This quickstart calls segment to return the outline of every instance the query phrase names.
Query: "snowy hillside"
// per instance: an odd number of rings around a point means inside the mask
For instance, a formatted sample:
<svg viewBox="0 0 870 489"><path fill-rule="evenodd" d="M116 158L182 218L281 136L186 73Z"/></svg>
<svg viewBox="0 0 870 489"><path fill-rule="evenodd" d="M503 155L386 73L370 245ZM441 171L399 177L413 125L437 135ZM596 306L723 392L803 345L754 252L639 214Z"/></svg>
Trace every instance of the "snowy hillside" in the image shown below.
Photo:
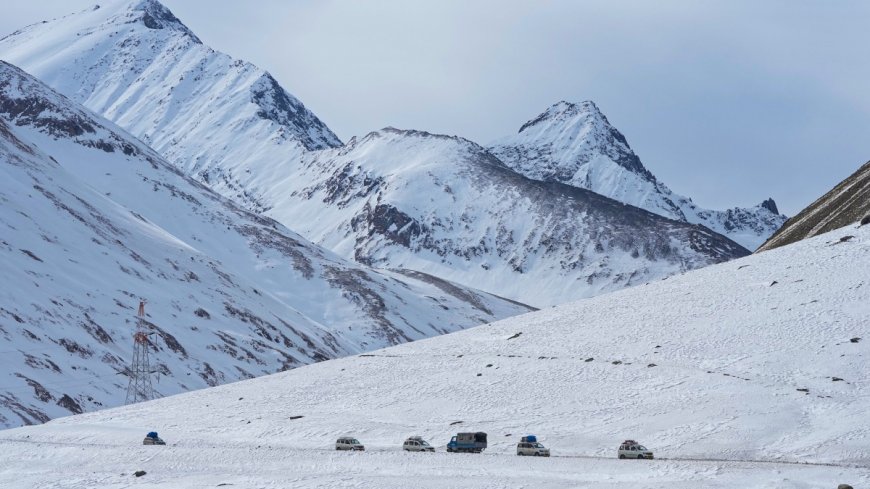
<svg viewBox="0 0 870 489"><path fill-rule="evenodd" d="M418 270L537 306L545 306L610 291L748 254L737 244L702 227L669 220L582 189L528 179L507 168L482 147L458 137L387 128L348 142L344 147L307 154L298 170L275 182L274 190L263 195L275 205L269 215L280 221L296 223L298 232L342 255L373 266Z"/></svg>
<svg viewBox="0 0 870 489"><path fill-rule="evenodd" d="M0 58L24 69L64 95L113 121L141 139L185 172L253 210L262 210L265 204L260 201L251 182L252 176L267 178L280 162L291 161L304 151L338 146L342 143L321 121L298 100L288 93L265 70L213 50L204 44L167 9L156 0L128 0L106 3L92 9L24 28L0 40Z"/></svg>
<svg viewBox="0 0 870 489"><path fill-rule="evenodd" d="M132 317L140 297L147 297L160 381L156 389L165 395L251 377L317 361L453 331L530 310L526 307L419 273L380 272L345 260L309 242L274 221L250 213L186 177L150 149L110 123L86 111L11 65L0 62L0 263L4 283L0 289L0 334L4 342L0 386L0 427L39 422L58 416L122 403L126 378L115 373L128 365L132 347Z"/></svg>
<svg viewBox="0 0 870 489"><path fill-rule="evenodd" d="M865 265L870 254L870 227L849 227L790 246L648 284L459 332L353 357L329 361L270 376L123 408L58 419L42 426L5 431L0 439L3 487L34 487L62 478L70 484L124 487L133 483L178 487L409 487L479 487L527 487L784 488L836 487L840 482L863 488L870 484L870 388L867 358L870 353L870 289ZM481 455L446 454L443 447L453 432L481 430L489 434L490 447ZM655 452L657 461L615 461L616 446L625 438L637 439ZM534 433L553 451L552 459L517 458L514 450L520 435ZM419 433L436 446L436 454L409 454L399 451L402 439ZM331 448L335 438L351 433L367 445L364 453L337 453ZM153 428L170 444L165 447L142 447L141 438ZM131 476L136 469L148 472L141 480Z"/></svg>
<svg viewBox="0 0 870 489"><path fill-rule="evenodd" d="M577 104L562 101L554 105L522 126L516 135L509 136L493 143L489 149L508 166L533 179L559 182L586 189L669 218L691 223L702 224L751 250L755 249L785 222L785 216L780 215L772 198L753 208L735 208L724 211L716 211L699 208L688 198L675 194L648 170L629 146L624 136L612 125L591 100Z"/></svg>
<svg viewBox="0 0 870 489"><path fill-rule="evenodd" d="M787 221L758 251L768 250L789 244L858 222L870 223L870 162L867 162L855 172L795 216Z"/></svg>

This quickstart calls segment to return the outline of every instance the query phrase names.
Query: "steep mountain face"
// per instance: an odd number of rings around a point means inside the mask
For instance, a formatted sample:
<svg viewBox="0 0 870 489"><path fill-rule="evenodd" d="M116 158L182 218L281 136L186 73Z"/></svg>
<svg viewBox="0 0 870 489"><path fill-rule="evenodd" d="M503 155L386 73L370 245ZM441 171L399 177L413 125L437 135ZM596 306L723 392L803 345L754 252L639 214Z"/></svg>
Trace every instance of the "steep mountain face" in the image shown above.
<svg viewBox="0 0 870 489"><path fill-rule="evenodd" d="M276 162L291 161L305 151L339 146L341 142L321 121L298 100L284 90L270 74L250 64L215 51L205 45L167 9L155 0L130 0L116 2L22 29L0 40L0 58L21 67L61 93L118 124L145 142L183 171L255 211L268 207L258 197L251 175L263 176L276 171Z"/></svg>
<svg viewBox="0 0 870 489"><path fill-rule="evenodd" d="M533 180L516 173L479 145L461 138L387 128L348 142L344 147L307 154L298 170L275 184L273 193L264 194L274 205L271 215L280 221L297 223L300 232L326 247L369 265L419 270L541 307L613 290L744 255L748 252L732 241L702 227L674 221L579 188L558 183Z"/></svg>
<svg viewBox="0 0 870 489"><path fill-rule="evenodd" d="M528 311L527 307L416 272L381 272L350 262L309 242L274 221L249 212L184 175L142 143L109 122L80 107L13 66L0 62L0 255L0 332L4 345L0 373L0 426L40 423L54 417L121 404L127 379L122 375L132 352L133 315L140 297L147 297L156 389L165 395L262 375L317 361L444 333Z"/></svg>
<svg viewBox="0 0 870 489"><path fill-rule="evenodd" d="M112 410L64 418L45 425L6 431L0 440L0 485L52 488L60 472L69 481L99 481L100 487L131 487L131 467L148 471L141 483L179 487L298 487L367 487L405 489L411 476L419 488L569 487L726 488L834 488L839 482L866 488L870 482L870 403L867 359L870 354L870 293L866 268L858 267L870 253L870 227L848 227L814 239L652 283L458 332L362 355L323 362L274 375ZM481 457L444 453L446 443L457 431L481 431L489 433L487 450ZM616 447L629 436L654 450L656 461L616 460ZM517 458L517 441L531 433L552 450L553 458ZM423 435L435 448L436 454L401 453L401 440L412 434ZM364 454L335 454L330 444L349 432L366 445ZM143 435L158 429L168 447L141 447Z"/></svg>
<svg viewBox="0 0 870 489"><path fill-rule="evenodd" d="M522 126L517 134L494 142L488 149L508 166L532 179L558 182L586 189L672 219L703 225L734 240L749 249L755 249L785 221L785 216L780 215L772 198L753 208L735 208L724 211L707 210L698 207L689 199L674 193L645 168L624 137L607 119L593 102L588 101L577 104L561 101Z"/></svg>
<svg viewBox="0 0 870 489"><path fill-rule="evenodd" d="M757 251L769 250L824 233L858 222L863 225L870 224L870 161L788 221L768 240Z"/></svg>

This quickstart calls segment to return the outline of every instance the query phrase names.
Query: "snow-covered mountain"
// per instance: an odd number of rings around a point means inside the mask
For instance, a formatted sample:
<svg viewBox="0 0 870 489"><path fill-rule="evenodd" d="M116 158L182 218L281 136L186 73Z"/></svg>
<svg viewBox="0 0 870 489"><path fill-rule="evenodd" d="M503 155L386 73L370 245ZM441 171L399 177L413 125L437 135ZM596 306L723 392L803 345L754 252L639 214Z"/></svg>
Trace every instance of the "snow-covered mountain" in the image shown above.
<svg viewBox="0 0 870 489"><path fill-rule="evenodd" d="M510 169L482 147L463 138L387 128L347 142L346 146L307 154L298 169L288 175L263 196L275 205L269 213L279 221L297 223L300 233L342 255L370 265L418 270L541 307L613 290L745 255L747 251L731 241L702 227L674 221L576 187L526 178Z"/></svg>
<svg viewBox="0 0 870 489"><path fill-rule="evenodd" d="M264 72L205 47L156 0L132 0L31 26L0 40L0 57L14 61L52 86L141 137L184 172L253 210L264 212L311 240L360 263L424 272L536 306L545 306L632 285L747 254L740 246L706 229L660 218L581 189L555 183L542 183L517 174L480 146L463 139L415 131L381 130L341 145L311 113L298 120L294 104L273 103L264 117L262 100L252 81ZM271 93L295 100L274 83ZM164 19L156 29L152 18Z"/></svg>
<svg viewBox="0 0 870 489"><path fill-rule="evenodd" d="M283 89L269 73L249 63L234 59L205 45L165 7L156 0L128 0L106 3L88 10L24 28L0 40L0 58L24 69L64 95L113 121L146 143L186 173L253 210L262 210L268 206L258 199L252 176L266 179L284 163L292 161L305 151L339 146L341 142L330 129L298 100Z"/></svg>
<svg viewBox="0 0 870 489"><path fill-rule="evenodd" d="M649 284L451 334L361 355L325 362L266 377L122 408L55 420L45 425L6 431L0 438L0 484L7 488L52 486L59 476L70 486L128 487L132 484L179 487L409 487L499 487L802 488L870 485L870 371L866 360L870 352L870 296L865 265L870 255L870 227L850 227L789 246ZM443 448L452 433L481 430L489 434L489 448L481 455L447 454ZM655 452L654 461L616 460L616 447L626 438L637 439ZM532 433L552 450L553 458L519 458L514 454L519 437ZM437 448L435 454L402 453L401 442L410 435L421 435ZM335 452L332 442L349 433L367 445L363 453ZM142 436L154 429L170 444L165 447L142 447ZM138 469L147 473L138 479L131 474Z"/></svg>
<svg viewBox="0 0 870 489"><path fill-rule="evenodd" d="M131 357L133 316L140 297L147 298L155 364L159 371L157 390L165 395L252 377L322 360L440 334L525 312L530 308L417 272L376 271L344 259L309 242L274 221L252 213L189 178L120 128L80 107L13 66L0 61L0 276L0 333L4 345L0 373L0 427L41 422L53 417L121 404L127 379L119 374Z"/></svg>
<svg viewBox="0 0 870 489"><path fill-rule="evenodd" d="M491 144L488 148L508 166L533 179L559 182L586 189L672 219L703 225L732 239L750 250L754 250L782 225L787 217L780 215L773 200L769 199L752 208L735 208L724 211L716 211L699 208L688 198L675 194L643 165L624 137L607 119L593 102L571 103L560 101L521 126L517 134L503 138Z"/></svg>
<svg viewBox="0 0 870 489"><path fill-rule="evenodd" d="M756 251L765 251L824 233L858 222L865 225L870 223L870 162L867 162L854 173L845 179L828 192L785 223L771 238Z"/></svg>

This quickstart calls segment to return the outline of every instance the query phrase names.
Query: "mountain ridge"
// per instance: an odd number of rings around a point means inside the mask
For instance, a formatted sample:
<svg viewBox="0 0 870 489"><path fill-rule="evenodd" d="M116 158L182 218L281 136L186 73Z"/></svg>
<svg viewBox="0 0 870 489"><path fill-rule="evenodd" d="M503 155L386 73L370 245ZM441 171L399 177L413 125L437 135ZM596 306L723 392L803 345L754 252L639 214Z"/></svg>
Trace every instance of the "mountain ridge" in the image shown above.
<svg viewBox="0 0 870 489"><path fill-rule="evenodd" d="M347 145L325 135L316 116L293 118L294 105L281 103L281 97L255 96L264 86L268 95L286 93L262 70L234 72L232 68L245 62L202 54L207 48L138 24L119 30L112 24L83 41L76 35L101 20L88 13L58 24L41 25L0 42L0 56L24 62L39 77L143 139L180 170L253 211L270 216L346 258L373 266L417 270L538 307L588 296L740 256L748 252L715 231L653 218L582 192L534 182L509 167L491 151L462 137L386 128L350 140ZM606 149L624 139L615 129L601 136ZM258 113L271 114L273 108L291 119L266 122ZM643 168L626 144L622 151L627 165ZM134 88L117 86L116 77L129 78ZM321 134L318 145L305 145L305 137ZM612 216L618 224L610 227L604 216ZM136 2L117 9L138 9ZM546 292L550 287L557 289L549 298ZM528 211L525 222L515 222Z"/></svg>
<svg viewBox="0 0 870 489"><path fill-rule="evenodd" d="M593 101L575 103L560 101L522 125L516 135L504 137L488 145L488 149L513 169L533 179L559 182L586 189L676 220L705 226L736 241L748 249L755 249L784 222L785 216L779 215L773 200L768 199L772 205L743 208L737 207L723 211L703 209L694 204L691 199L674 193L645 167L629 145L624 135L612 125Z"/></svg>

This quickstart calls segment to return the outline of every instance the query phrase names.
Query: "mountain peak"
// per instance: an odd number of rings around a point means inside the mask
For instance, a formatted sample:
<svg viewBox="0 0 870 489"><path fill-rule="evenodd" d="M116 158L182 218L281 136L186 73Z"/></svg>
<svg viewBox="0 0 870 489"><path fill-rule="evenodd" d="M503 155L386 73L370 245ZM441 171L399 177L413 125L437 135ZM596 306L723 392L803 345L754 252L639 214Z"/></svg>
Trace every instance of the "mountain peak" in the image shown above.
<svg viewBox="0 0 870 489"><path fill-rule="evenodd" d="M556 181L586 188L590 187L577 180L587 181L593 164L603 157L654 185L657 179L644 166L630 147L625 137L612 125L593 101L589 100L575 103L562 100L552 105L539 115L522 125L517 134L496 142L491 149L511 167L532 178L550 181Z"/></svg>
<svg viewBox="0 0 870 489"><path fill-rule="evenodd" d="M201 40L165 6L157 0L129 0L120 2L103 5L98 4L86 10L68 17L88 16L92 14L98 16L107 26L139 23L152 30L161 30L174 31L182 34L198 44L202 44Z"/></svg>
<svg viewBox="0 0 870 489"><path fill-rule="evenodd" d="M156 30L163 29L175 30L189 36L198 43L201 43L197 36L174 15L170 10L157 0L131 0L128 5L128 10L132 12L137 16L136 19L142 22L147 28Z"/></svg>
<svg viewBox="0 0 870 489"><path fill-rule="evenodd" d="M567 121L581 115L587 123L594 123L603 124L609 126L609 123L596 104L590 100L575 103L562 100L554 104L549 107L535 118L527 122L519 129L518 134L524 132L525 130L546 122L551 122L553 123Z"/></svg>
<svg viewBox="0 0 870 489"><path fill-rule="evenodd" d="M774 214L778 215L779 213L778 208L775 202L772 198L768 198L759 205L762 208L766 209Z"/></svg>

